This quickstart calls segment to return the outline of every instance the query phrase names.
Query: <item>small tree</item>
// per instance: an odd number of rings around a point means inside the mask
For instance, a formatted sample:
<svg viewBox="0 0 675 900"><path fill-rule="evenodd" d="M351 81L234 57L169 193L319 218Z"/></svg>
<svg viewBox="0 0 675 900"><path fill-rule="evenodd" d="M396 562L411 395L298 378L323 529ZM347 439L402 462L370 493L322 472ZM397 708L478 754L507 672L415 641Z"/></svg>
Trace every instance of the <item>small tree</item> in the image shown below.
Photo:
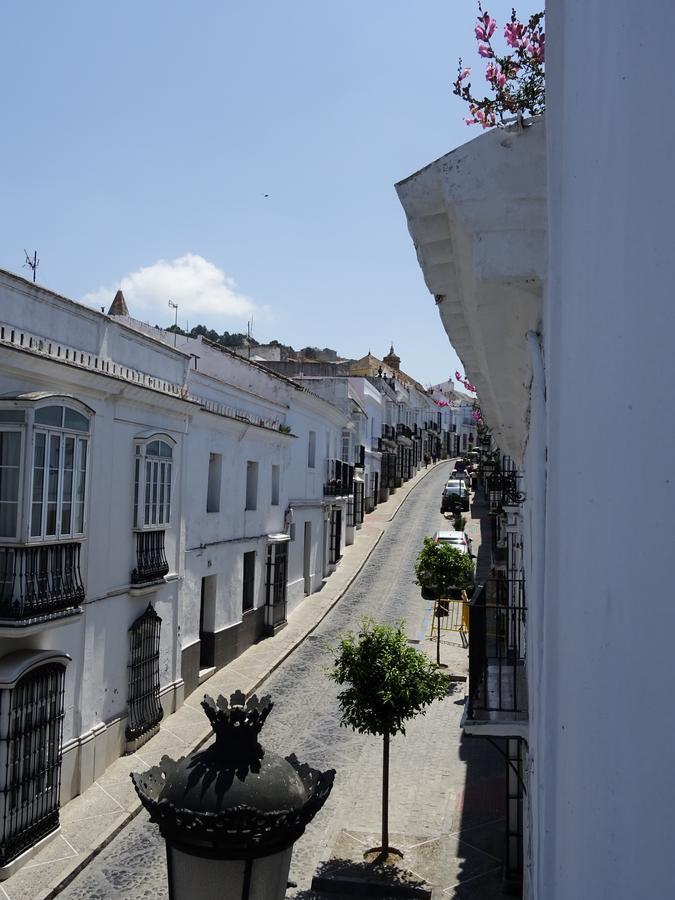
<svg viewBox="0 0 675 900"><path fill-rule="evenodd" d="M425 714L425 709L433 700L443 698L447 692L447 680L427 656L409 645L401 621L395 625L381 624L367 618L362 619L358 635L350 631L342 637L337 648L332 648L335 655L334 666L328 676L338 684L347 686L338 695L343 725L361 733L383 736L382 828L381 847L377 850L385 857L389 852L388 811L389 783L389 750L390 738L400 732L405 735L405 722L419 714Z"/></svg>
<svg viewBox="0 0 675 900"><path fill-rule="evenodd" d="M451 594L465 590L474 583L474 565L471 557L460 549L448 543L436 542L431 537L425 537L423 547L419 554L415 564L416 583L421 585L424 590L432 593L436 600L435 613L437 617L436 656L437 665L441 666L440 653L440 617L448 614L448 603L437 602L442 598L448 598Z"/></svg>
<svg viewBox="0 0 675 900"><path fill-rule="evenodd" d="M423 547L419 554L415 563L416 583L432 593L438 598L447 598L453 589L465 590L473 584L474 578L474 567L472 559L460 549L448 543L436 542L430 537L425 537Z"/></svg>

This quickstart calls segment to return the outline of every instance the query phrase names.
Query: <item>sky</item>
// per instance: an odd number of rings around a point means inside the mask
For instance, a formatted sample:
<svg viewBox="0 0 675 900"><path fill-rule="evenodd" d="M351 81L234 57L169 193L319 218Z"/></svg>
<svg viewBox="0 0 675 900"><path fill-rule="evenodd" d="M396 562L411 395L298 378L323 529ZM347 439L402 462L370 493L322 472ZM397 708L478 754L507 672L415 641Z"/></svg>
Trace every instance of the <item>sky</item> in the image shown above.
<svg viewBox="0 0 675 900"><path fill-rule="evenodd" d="M393 184L480 133L462 121L467 109L451 91L459 56L475 68L476 85L485 71L476 53L474 0L171 0L117 0L113 3L39 0L2 4L0 74L3 91L3 134L0 149L0 267L28 277L23 250L39 252L38 283L74 299L107 309L120 285L133 316L165 327L173 322L177 302L179 326L205 324L219 331L245 331L249 320L256 340L333 348L345 357L384 356L393 342L403 369L423 384L440 382L463 370L446 336L419 267ZM510 13L510 4L501 1L486 5L501 25ZM517 9L524 15L536 10L531 4Z"/></svg>

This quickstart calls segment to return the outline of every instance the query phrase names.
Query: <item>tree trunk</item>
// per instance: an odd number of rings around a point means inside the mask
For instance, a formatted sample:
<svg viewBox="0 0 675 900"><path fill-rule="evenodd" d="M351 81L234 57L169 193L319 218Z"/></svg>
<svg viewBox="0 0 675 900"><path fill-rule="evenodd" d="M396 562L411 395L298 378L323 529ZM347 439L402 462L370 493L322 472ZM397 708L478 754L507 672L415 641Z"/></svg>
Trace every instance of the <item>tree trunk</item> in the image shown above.
<svg viewBox="0 0 675 900"><path fill-rule="evenodd" d="M381 845L383 854L388 854L389 848L388 800L389 794L389 754L390 736L388 732L383 736L383 769L382 792L382 832Z"/></svg>
<svg viewBox="0 0 675 900"><path fill-rule="evenodd" d="M440 668L441 665L440 644L441 644L440 633L440 623L441 619L439 615L436 622L437 628L437 637L436 646L437 654L436 652L437 660L437 664Z"/></svg>

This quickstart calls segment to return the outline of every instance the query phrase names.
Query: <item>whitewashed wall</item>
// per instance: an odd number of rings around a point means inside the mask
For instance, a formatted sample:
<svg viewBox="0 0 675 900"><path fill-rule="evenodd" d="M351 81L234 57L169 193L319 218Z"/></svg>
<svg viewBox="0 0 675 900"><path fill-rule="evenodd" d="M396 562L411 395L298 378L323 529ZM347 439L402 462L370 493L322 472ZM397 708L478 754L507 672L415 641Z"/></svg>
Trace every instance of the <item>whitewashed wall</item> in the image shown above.
<svg viewBox="0 0 675 900"><path fill-rule="evenodd" d="M541 691L535 694L537 768L543 781L538 801L534 896L554 900L675 896L675 875L670 847L675 827L672 637L675 632L675 610L667 561L672 557L675 490L670 451L675 435L672 389L675 378L675 271L672 265L672 211L675 207L671 59L675 6L663 0L636 10L635 3L619 0L610 7L573 0L560 0L547 11L547 103L550 265L545 308L548 473L546 513L546 552ZM642 480L630 476L645 444L650 448ZM637 532L639 547L628 539Z"/></svg>

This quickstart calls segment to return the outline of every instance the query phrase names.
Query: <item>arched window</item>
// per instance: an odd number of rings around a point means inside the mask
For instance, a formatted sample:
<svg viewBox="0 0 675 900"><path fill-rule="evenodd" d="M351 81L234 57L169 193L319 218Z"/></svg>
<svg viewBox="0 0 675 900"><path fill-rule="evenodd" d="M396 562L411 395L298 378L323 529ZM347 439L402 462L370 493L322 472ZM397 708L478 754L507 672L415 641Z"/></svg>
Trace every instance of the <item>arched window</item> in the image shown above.
<svg viewBox="0 0 675 900"><path fill-rule="evenodd" d="M145 442L136 444L135 453L134 496L134 527L140 529L167 527L170 522L171 513L173 448L168 439L154 438Z"/></svg>
<svg viewBox="0 0 675 900"><path fill-rule="evenodd" d="M30 538L62 538L83 535L85 530L85 505L89 434L90 426L88 418L79 411L64 405L44 405L35 409L34 416L30 502Z"/></svg>

